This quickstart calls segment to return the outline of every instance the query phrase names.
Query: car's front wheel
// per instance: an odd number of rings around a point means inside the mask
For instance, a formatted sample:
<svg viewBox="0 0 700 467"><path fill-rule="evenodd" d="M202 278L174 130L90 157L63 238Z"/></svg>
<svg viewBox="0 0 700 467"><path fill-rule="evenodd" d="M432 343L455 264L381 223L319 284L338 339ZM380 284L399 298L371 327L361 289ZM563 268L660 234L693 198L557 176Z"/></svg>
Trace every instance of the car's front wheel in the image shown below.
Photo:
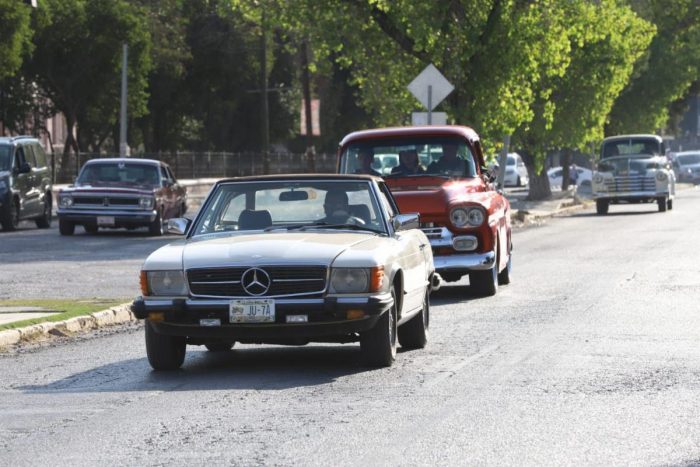
<svg viewBox="0 0 700 467"><path fill-rule="evenodd" d="M673 208L673 201L672 199L668 199L667 204L667 208L668 210L672 210Z"/></svg>
<svg viewBox="0 0 700 467"><path fill-rule="evenodd" d="M397 332L397 303L395 290L392 288L391 294L393 299L393 303L390 309L384 312L373 328L362 333L360 340L361 351L363 360L368 366L375 367L388 367L392 365L395 359L396 354Z"/></svg>
<svg viewBox="0 0 700 467"><path fill-rule="evenodd" d="M184 337L163 335L156 332L151 322L146 319L145 326L145 338L148 361L154 370L174 370L180 368L184 361L186 350L186 341Z"/></svg>
<svg viewBox="0 0 700 467"><path fill-rule="evenodd" d="M149 234L152 236L162 236L164 233L163 220L159 211L154 221L149 224Z"/></svg>
<svg viewBox="0 0 700 467"><path fill-rule="evenodd" d="M604 215L608 213L609 206L609 202L605 200L596 200L596 211L598 215Z"/></svg>
<svg viewBox="0 0 700 467"><path fill-rule="evenodd" d="M662 197L657 199L658 211L661 212L665 212L667 209L667 199Z"/></svg>
<svg viewBox="0 0 700 467"><path fill-rule="evenodd" d="M402 348L407 349L419 349L423 348L427 345L429 333L429 316L430 312L429 295L430 291L426 291L421 312L406 323L398 328L398 340Z"/></svg>
<svg viewBox="0 0 700 467"><path fill-rule="evenodd" d="M0 213L1 215L0 221L4 231L13 231L17 229L19 222L19 205L16 200L8 205L4 212Z"/></svg>
<svg viewBox="0 0 700 467"><path fill-rule="evenodd" d="M483 297L495 295L498 289L498 266L497 259L492 268L485 270L480 270L469 272L470 287L475 290L476 294Z"/></svg>
<svg viewBox="0 0 700 467"><path fill-rule="evenodd" d="M66 220L63 219L59 219L59 230L60 234L66 236L73 235L75 230L75 225L73 222Z"/></svg>

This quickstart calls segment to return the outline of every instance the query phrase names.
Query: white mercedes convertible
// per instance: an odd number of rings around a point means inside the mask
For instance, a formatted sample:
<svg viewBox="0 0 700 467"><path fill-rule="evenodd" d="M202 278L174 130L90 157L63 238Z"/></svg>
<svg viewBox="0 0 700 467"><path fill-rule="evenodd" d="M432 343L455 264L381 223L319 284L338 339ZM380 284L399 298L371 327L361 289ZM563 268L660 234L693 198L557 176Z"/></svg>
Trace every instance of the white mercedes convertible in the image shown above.
<svg viewBox="0 0 700 467"><path fill-rule="evenodd" d="M131 306L137 318L144 319L147 356L153 369L177 369L183 364L187 345L205 345L209 351L229 351L236 342L302 345L312 342L359 342L362 357L368 366L390 366L395 359L397 342L406 349L424 348L428 339L430 289L439 286L427 237L420 231L418 214L400 214L389 190L380 178L363 175L287 175L241 178L219 181L212 189L195 219L170 219L168 231L186 236L153 252L144 263L141 273L141 295Z"/></svg>

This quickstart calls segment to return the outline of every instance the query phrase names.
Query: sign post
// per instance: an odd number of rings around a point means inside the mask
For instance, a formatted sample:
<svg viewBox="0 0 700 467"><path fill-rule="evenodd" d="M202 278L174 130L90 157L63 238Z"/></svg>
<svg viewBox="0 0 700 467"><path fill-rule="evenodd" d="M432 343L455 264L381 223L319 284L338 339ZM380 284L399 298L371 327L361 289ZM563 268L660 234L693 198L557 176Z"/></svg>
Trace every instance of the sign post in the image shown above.
<svg viewBox="0 0 700 467"><path fill-rule="evenodd" d="M433 125L433 110L454 90L454 86L440 73L434 65L430 64L408 85L408 89L427 110L427 125ZM420 119L420 117L416 117L416 113L414 113L413 120Z"/></svg>

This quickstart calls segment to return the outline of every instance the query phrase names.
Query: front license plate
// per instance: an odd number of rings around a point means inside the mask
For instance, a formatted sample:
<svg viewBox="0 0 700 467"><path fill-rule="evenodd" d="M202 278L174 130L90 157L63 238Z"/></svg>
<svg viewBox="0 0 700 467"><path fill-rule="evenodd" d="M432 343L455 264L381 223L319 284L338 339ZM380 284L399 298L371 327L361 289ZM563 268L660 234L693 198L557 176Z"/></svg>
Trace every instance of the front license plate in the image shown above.
<svg viewBox="0 0 700 467"><path fill-rule="evenodd" d="M230 304L230 323L254 323L275 322L275 303L273 299L258 299L256 300L233 300Z"/></svg>
<svg viewBox="0 0 700 467"><path fill-rule="evenodd" d="M113 226L115 223L115 218L111 216L98 216L97 218L97 222L98 226Z"/></svg>

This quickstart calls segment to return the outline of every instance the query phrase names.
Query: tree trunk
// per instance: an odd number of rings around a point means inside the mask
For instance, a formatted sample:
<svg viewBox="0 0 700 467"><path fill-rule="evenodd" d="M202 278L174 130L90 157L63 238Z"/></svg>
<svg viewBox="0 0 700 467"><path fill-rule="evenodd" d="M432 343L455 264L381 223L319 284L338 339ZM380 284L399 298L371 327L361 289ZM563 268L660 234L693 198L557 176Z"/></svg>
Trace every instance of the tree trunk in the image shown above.
<svg viewBox="0 0 700 467"><path fill-rule="evenodd" d="M534 155L525 150L519 151L528 171L529 181L529 190L527 200L543 200L551 197L551 190L548 177L546 172L543 168L538 175L535 165L536 159Z"/></svg>
<svg viewBox="0 0 700 467"><path fill-rule="evenodd" d="M69 173L70 165L71 149L77 152L77 143L74 137L74 133L76 122L75 116L65 114L67 135L64 144L63 152L60 161L59 176L57 177L59 181L64 182L70 180L73 174Z"/></svg>
<svg viewBox="0 0 700 467"><path fill-rule="evenodd" d="M561 189L564 191L568 189L569 187L571 175L570 170L572 159L572 151L569 149L563 149L563 156L561 164L562 168L562 182Z"/></svg>

